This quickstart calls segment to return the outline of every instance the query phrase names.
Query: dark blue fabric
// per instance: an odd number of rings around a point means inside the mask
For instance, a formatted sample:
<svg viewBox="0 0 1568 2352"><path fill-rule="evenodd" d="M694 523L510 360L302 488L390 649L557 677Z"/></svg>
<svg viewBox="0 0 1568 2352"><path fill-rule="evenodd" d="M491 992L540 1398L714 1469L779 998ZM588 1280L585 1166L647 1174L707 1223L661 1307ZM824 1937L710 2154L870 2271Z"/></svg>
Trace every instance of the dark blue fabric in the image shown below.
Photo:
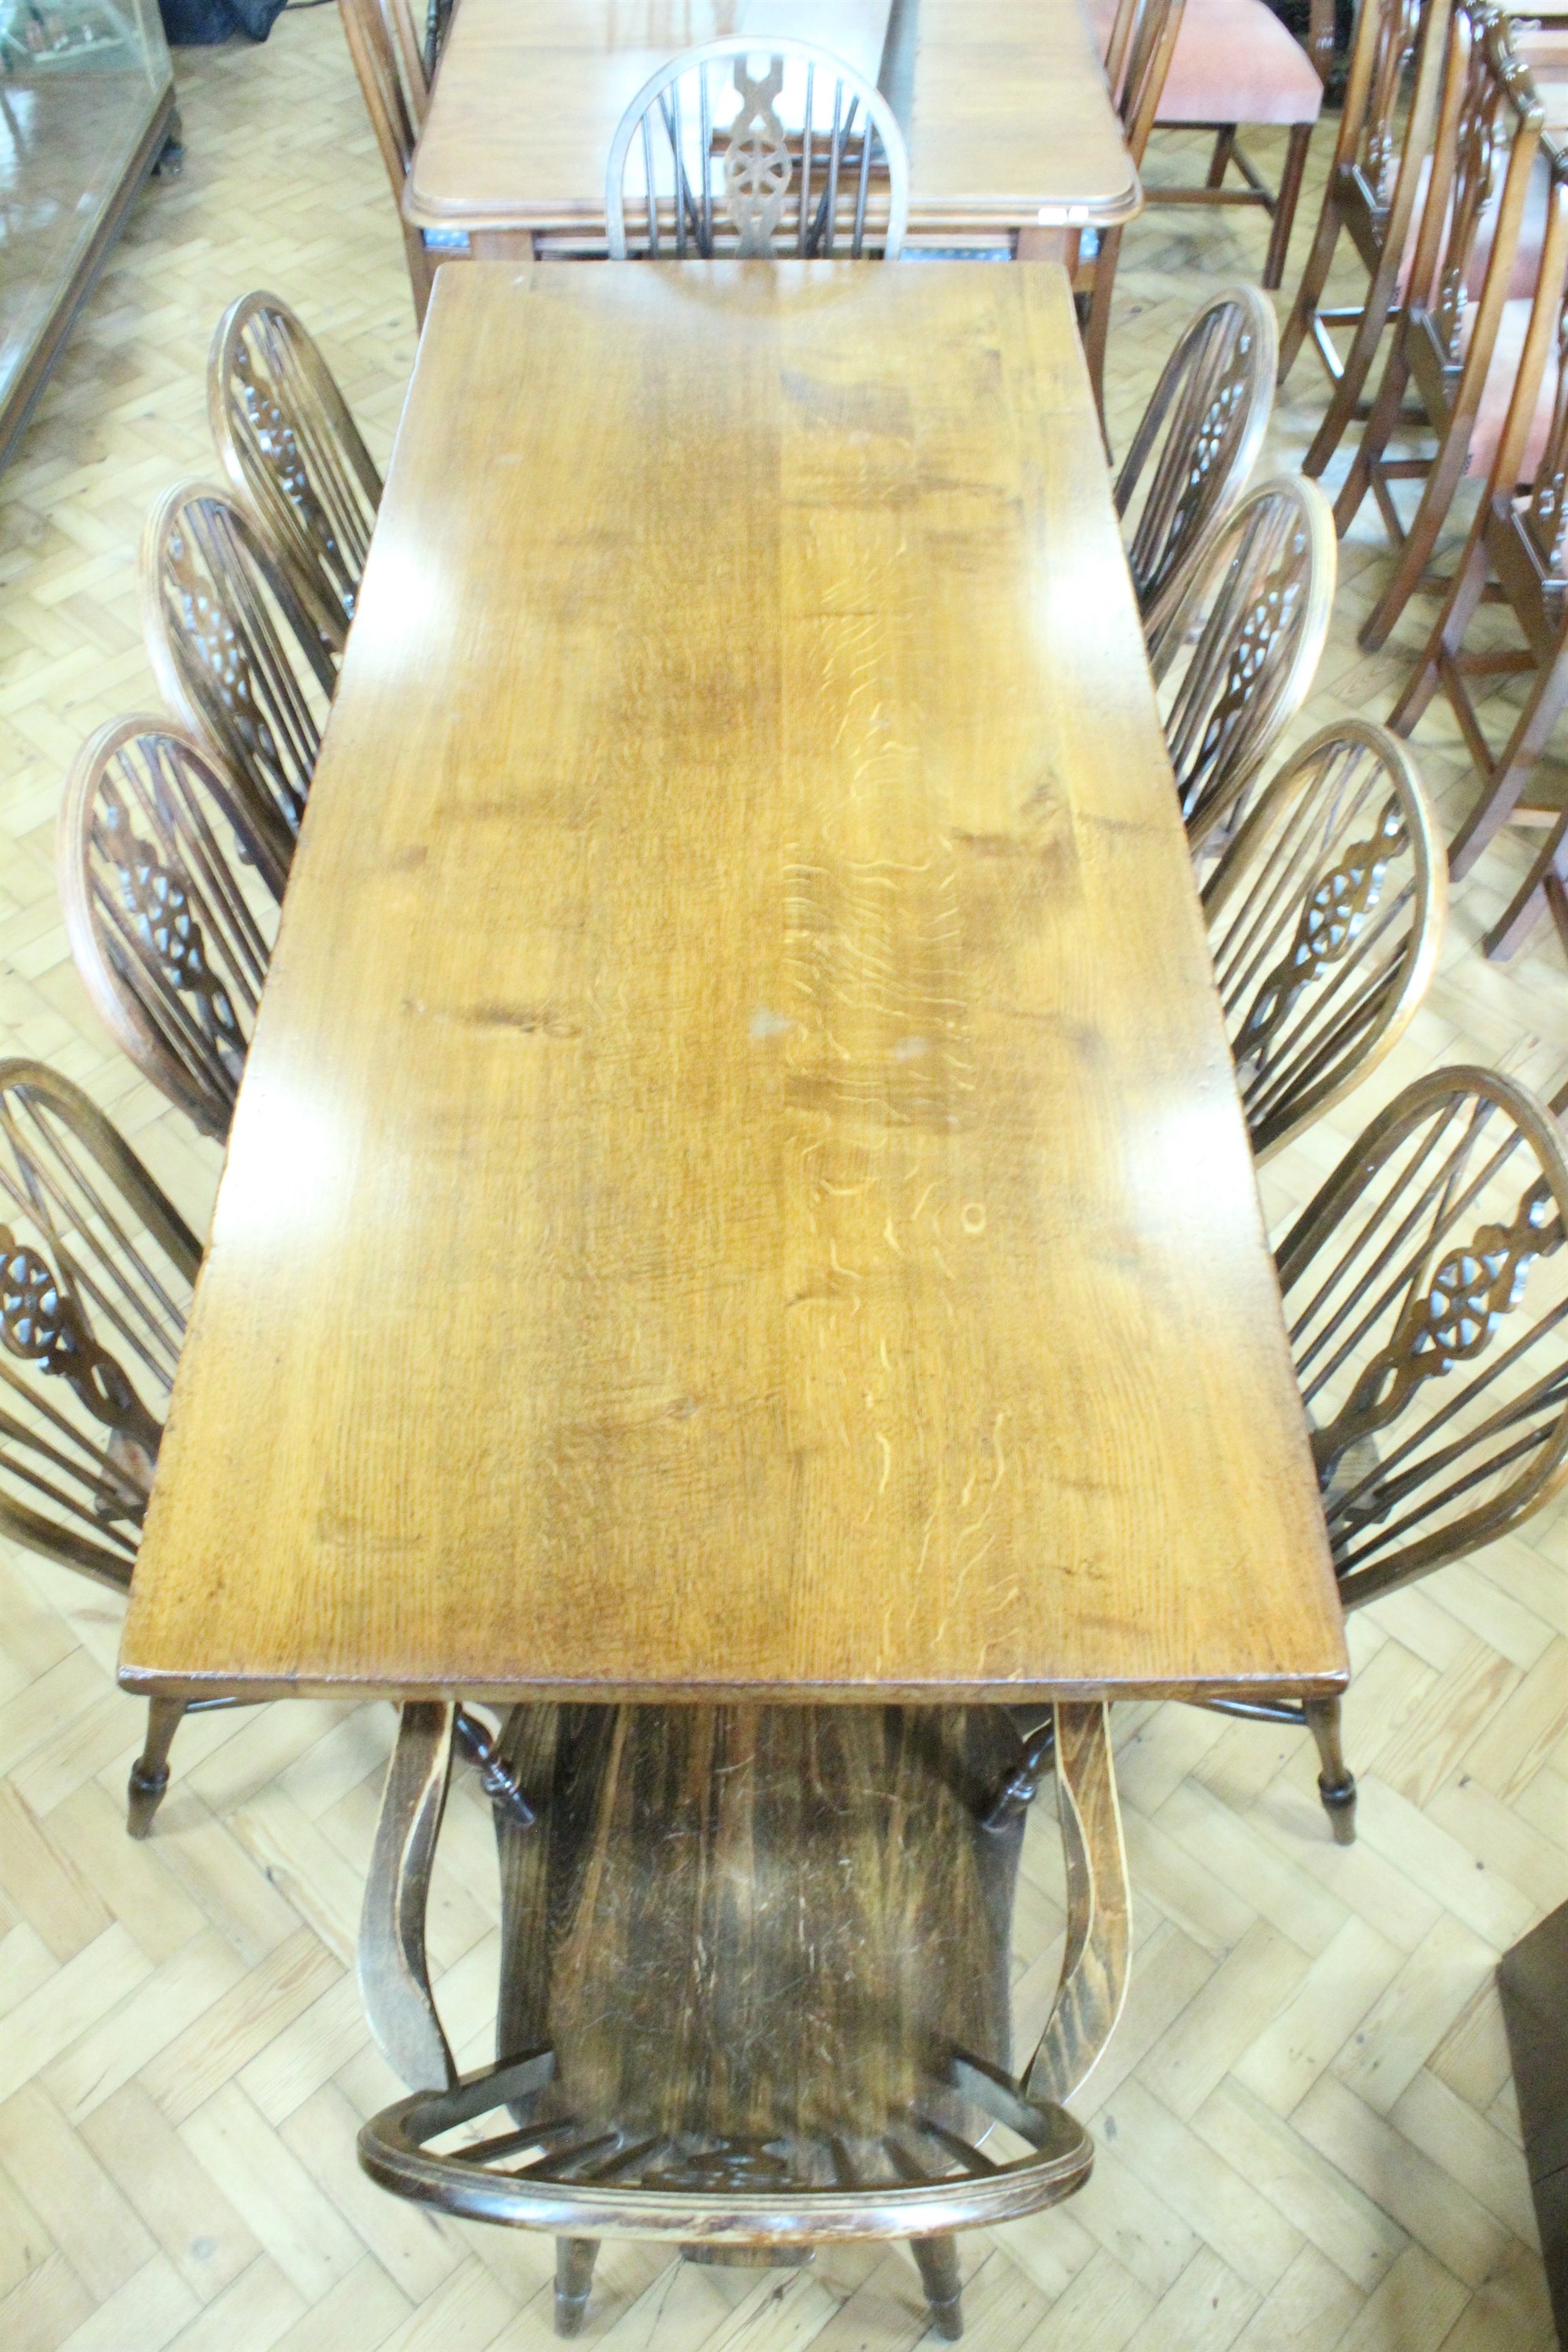
<svg viewBox="0 0 1568 2352"><path fill-rule="evenodd" d="M158 0L165 34L171 47L215 45L242 32L256 43L266 39L286 0Z"/></svg>

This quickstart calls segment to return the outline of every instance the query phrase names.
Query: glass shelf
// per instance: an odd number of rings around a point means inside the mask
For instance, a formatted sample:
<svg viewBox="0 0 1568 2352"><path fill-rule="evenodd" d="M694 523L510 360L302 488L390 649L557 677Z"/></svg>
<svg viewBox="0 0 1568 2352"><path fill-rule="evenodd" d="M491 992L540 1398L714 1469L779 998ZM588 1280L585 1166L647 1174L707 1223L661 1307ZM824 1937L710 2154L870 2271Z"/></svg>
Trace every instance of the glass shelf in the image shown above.
<svg viewBox="0 0 1568 2352"><path fill-rule="evenodd" d="M174 118L170 58L154 0L0 0L0 463L4 460L62 343L72 317L141 183L156 161Z"/></svg>

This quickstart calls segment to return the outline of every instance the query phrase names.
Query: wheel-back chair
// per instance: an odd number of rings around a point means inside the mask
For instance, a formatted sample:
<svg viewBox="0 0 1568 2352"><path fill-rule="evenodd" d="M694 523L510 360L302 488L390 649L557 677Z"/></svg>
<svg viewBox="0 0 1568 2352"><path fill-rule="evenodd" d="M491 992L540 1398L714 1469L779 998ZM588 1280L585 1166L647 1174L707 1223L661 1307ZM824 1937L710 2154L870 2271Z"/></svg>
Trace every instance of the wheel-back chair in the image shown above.
<svg viewBox="0 0 1568 2352"><path fill-rule="evenodd" d="M1263 1161L1373 1073L1407 1028L1435 972L1447 902L1443 844L1412 760L1394 739L1367 722L1347 719L1327 727L1299 751L1268 783L1207 879L1202 895L1211 953L1255 1156Z"/></svg>
<svg viewBox="0 0 1568 2352"><path fill-rule="evenodd" d="M652 77L627 106L612 141L606 171L605 205L610 258L897 258L902 247L909 209L908 161L902 132L888 100L847 65L801 40L736 35L683 51Z"/></svg>

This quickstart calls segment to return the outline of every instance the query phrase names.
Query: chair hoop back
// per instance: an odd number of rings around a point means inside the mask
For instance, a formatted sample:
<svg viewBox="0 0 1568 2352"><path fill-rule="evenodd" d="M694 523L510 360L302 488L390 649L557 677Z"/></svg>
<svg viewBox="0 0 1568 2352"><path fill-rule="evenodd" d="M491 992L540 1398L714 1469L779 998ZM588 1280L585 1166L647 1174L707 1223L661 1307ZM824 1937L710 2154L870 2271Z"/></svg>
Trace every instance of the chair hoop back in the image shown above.
<svg viewBox="0 0 1568 2352"><path fill-rule="evenodd" d="M284 866L291 856L336 677L336 665L288 569L227 489L189 481L172 489L153 511L143 541L141 562L142 618L148 650L160 691L189 730L210 742L249 800L251 826L270 837Z"/></svg>
<svg viewBox="0 0 1568 2352"><path fill-rule="evenodd" d="M1213 298L1189 322L1163 371L1117 478L1114 502L1126 528L1132 509L1128 560L1152 651L1194 565L1242 493L1267 431L1272 406L1278 360L1278 331L1272 307L1256 289L1237 286Z"/></svg>
<svg viewBox="0 0 1568 2352"><path fill-rule="evenodd" d="M158 718L134 716L106 726L83 748L68 781L57 834L58 879L73 957L97 1010L131 1059L201 1130L220 1139L226 1136L269 959L286 876L268 837L252 828L248 798L200 742Z"/></svg>
<svg viewBox="0 0 1568 2352"><path fill-rule="evenodd" d="M138 1158L78 1087L37 1062L0 1061L0 1528L32 1549L121 1591L130 1580L200 1255L199 1244Z"/></svg>
<svg viewBox="0 0 1568 2352"><path fill-rule="evenodd" d="M1165 626L1151 663L1160 697L1181 809L1194 851L1222 825L1232 830L1265 758L1310 692L1327 635L1337 571L1337 543L1331 510L1316 484L1300 477L1279 477L1247 494L1224 524Z"/></svg>
<svg viewBox="0 0 1568 2352"><path fill-rule="evenodd" d="M605 179L605 214L610 257L863 258L868 244L891 260L901 251L909 215L908 161L902 132L889 100L847 64L798 39L735 36L690 47L658 70L629 103L612 141Z"/></svg>
<svg viewBox="0 0 1568 2352"><path fill-rule="evenodd" d="M1331 1548L1345 1606L1357 1606L1515 1528L1568 1482L1568 1163L1562 1132L1533 1096L1511 1080L1478 1067L1453 1067L1420 1078L1384 1109L1340 1163L1283 1243L1277 1260L1299 1379L1310 1417Z"/></svg>
<svg viewBox="0 0 1568 2352"><path fill-rule="evenodd" d="M1405 746L1368 721L1343 720L1324 729L1295 754L1266 785L1203 890L1211 952L1256 1158L1265 1159L1369 1075L1405 1031L1435 971L1447 903L1445 847Z"/></svg>
<svg viewBox="0 0 1568 2352"><path fill-rule="evenodd" d="M209 355L207 383L208 414L217 455L235 491L254 507L275 547L289 558L297 585L314 607L329 647L340 653L353 613L382 489L381 479L331 373L313 340L289 308L272 294L257 290L236 300L219 322Z"/></svg>
<svg viewBox="0 0 1568 2352"><path fill-rule="evenodd" d="M1184 11L1185 0L1119 0L1104 58L1106 76L1122 128L1124 142L1134 165L1141 165L1154 124Z"/></svg>

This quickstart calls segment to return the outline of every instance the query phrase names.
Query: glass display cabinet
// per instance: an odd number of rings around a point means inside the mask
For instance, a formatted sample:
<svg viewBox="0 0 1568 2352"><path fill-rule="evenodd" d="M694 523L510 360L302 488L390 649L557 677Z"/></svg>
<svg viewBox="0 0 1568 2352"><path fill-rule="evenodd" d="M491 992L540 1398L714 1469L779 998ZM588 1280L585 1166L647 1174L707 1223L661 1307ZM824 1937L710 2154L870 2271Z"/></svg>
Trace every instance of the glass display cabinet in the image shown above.
<svg viewBox="0 0 1568 2352"><path fill-rule="evenodd" d="M0 464L4 464L69 329L70 322L132 200L170 140L174 118L172 67L155 0L0 0Z"/></svg>

